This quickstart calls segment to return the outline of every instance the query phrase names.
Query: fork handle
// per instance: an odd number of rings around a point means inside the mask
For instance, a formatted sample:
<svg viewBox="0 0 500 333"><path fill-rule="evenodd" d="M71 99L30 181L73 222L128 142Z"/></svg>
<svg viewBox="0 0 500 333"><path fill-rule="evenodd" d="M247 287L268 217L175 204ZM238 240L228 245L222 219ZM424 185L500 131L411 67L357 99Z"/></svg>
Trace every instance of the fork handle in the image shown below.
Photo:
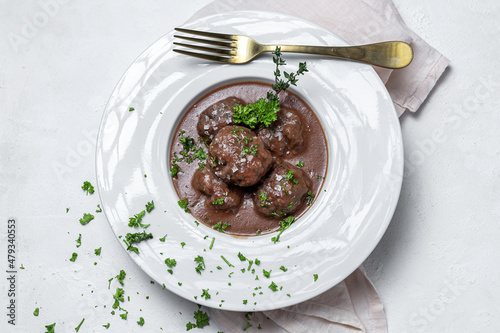
<svg viewBox="0 0 500 333"><path fill-rule="evenodd" d="M313 54L330 56L341 59L346 59L386 68L394 69L406 67L410 64L413 58L413 51L410 45L404 42L394 41L385 42L355 46L339 47L317 46L291 45L277 45L281 48L281 52L287 52ZM270 52L275 51L276 45L265 45L265 51Z"/></svg>

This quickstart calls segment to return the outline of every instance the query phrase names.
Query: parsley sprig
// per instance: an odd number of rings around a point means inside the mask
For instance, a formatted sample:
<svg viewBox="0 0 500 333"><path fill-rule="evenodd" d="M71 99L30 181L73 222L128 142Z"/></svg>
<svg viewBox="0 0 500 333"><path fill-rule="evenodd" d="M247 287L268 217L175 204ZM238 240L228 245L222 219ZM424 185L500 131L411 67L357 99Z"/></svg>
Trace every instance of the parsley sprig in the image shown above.
<svg viewBox="0 0 500 333"><path fill-rule="evenodd" d="M280 109L279 104L279 93L286 90L292 85L296 86L299 75L303 75L307 70L306 62L299 63L299 69L295 72L289 73L283 70L283 77L286 79L282 79L282 74L279 67L287 64L286 61L282 58L281 49L278 46L273 53L273 61L276 65L276 69L274 73L275 82L272 86L273 92L267 92L267 98L260 98L257 102L249 104L245 106L239 105L235 105L233 108L234 112L233 117L235 123L242 123L253 129L259 126L269 127L271 123L277 120L277 114Z"/></svg>

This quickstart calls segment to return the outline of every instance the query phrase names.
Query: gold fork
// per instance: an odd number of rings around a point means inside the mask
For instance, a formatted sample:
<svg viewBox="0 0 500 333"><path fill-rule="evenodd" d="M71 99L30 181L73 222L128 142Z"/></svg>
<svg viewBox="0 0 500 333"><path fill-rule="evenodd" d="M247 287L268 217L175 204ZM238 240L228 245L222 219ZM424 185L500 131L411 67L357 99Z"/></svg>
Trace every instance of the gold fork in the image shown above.
<svg viewBox="0 0 500 333"><path fill-rule="evenodd" d="M194 52L178 49L174 49L175 52L204 59L226 63L236 64L247 63L258 55L264 52L274 52L277 46L281 48L281 52L287 52L302 53L331 56L335 58L351 60L381 67L394 69L406 67L410 64L413 58L413 51L410 45L404 42L396 41L392 41L356 46L339 47L321 46L289 45L267 45L261 44L246 36L207 32L181 28L177 28L174 30L184 33L202 36L211 38L205 39L178 35L174 35L174 37L187 40L198 43L211 45L212 47L174 42L175 45L210 53L211 54Z"/></svg>

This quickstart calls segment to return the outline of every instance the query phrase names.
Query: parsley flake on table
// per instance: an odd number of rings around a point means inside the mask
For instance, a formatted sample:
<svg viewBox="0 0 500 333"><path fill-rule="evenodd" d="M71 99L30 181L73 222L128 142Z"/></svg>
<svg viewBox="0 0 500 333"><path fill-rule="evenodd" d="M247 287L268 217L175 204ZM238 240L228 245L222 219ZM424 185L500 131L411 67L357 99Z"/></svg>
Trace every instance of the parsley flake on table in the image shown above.
<svg viewBox="0 0 500 333"><path fill-rule="evenodd" d="M202 328L209 325L209 318L207 313L200 310L198 310L194 312L194 318L196 321L196 323L187 322L186 327L187 332L193 328Z"/></svg>
<svg viewBox="0 0 500 333"><path fill-rule="evenodd" d="M136 109L133 107L129 107L129 112L133 111Z"/></svg>
<svg viewBox="0 0 500 333"><path fill-rule="evenodd" d="M69 260L73 262L75 262L76 258L77 260L78 254L74 252L72 255L72 256Z"/></svg>
<svg viewBox="0 0 500 333"><path fill-rule="evenodd" d="M245 261L248 259L240 252L239 251L238 256L240 260L241 261Z"/></svg>
<svg viewBox="0 0 500 333"><path fill-rule="evenodd" d="M39 314L39 308L38 307L36 308L35 309L33 313L34 316L38 316Z"/></svg>
<svg viewBox="0 0 500 333"><path fill-rule="evenodd" d="M47 331L44 333L55 333L54 328L54 327L56 324L57 323L52 323L54 324L46 325L45 327Z"/></svg>
<svg viewBox="0 0 500 333"><path fill-rule="evenodd" d="M94 250L95 255L100 255L101 253L101 251L102 247L98 248Z"/></svg>
<svg viewBox="0 0 500 333"><path fill-rule="evenodd" d="M283 272L287 272L288 269L286 268L282 265L280 268Z"/></svg>
<svg viewBox="0 0 500 333"><path fill-rule="evenodd" d="M165 242L167 235L166 233L165 236L158 239L162 242Z"/></svg>
<svg viewBox="0 0 500 333"><path fill-rule="evenodd" d="M271 275L272 270L267 271L263 269L263 274L266 278L270 278L270 273Z"/></svg>
<svg viewBox="0 0 500 333"><path fill-rule="evenodd" d="M70 209L71 208L66 208L66 213L68 213Z"/></svg>
<svg viewBox="0 0 500 333"><path fill-rule="evenodd" d="M83 323L85 319L86 318L83 318L79 325L74 329L76 330L74 331L79 332L79 330Z"/></svg>
<svg viewBox="0 0 500 333"><path fill-rule="evenodd" d="M76 247L79 248L81 245L81 239L82 235L80 233L78 239L76 239L76 243L77 243Z"/></svg>
<svg viewBox="0 0 500 333"><path fill-rule="evenodd" d="M128 312L127 310L125 313L120 314L120 316L123 320L127 320Z"/></svg>
<svg viewBox="0 0 500 333"><path fill-rule="evenodd" d="M79 222L83 225L84 225L88 224L92 219L93 221L94 217L92 214L88 213L84 213L82 218L78 220L80 221Z"/></svg>
<svg viewBox="0 0 500 333"><path fill-rule="evenodd" d="M178 205L187 213L191 212L190 211L188 208L188 201L185 199L183 199L178 201Z"/></svg>
<svg viewBox="0 0 500 333"><path fill-rule="evenodd" d="M110 327L110 323L105 324L107 325L101 325L107 329Z"/></svg>
<svg viewBox="0 0 500 333"><path fill-rule="evenodd" d="M98 213L102 212L102 207L101 209L100 204L97 204L98 210L97 208L96 213Z"/></svg>
<svg viewBox="0 0 500 333"><path fill-rule="evenodd" d="M149 213L155 208L154 203L152 200L151 202L149 202L145 205L146 209L147 212Z"/></svg>
<svg viewBox="0 0 500 333"><path fill-rule="evenodd" d="M137 324L140 326L143 326L145 322L143 317L140 317L138 322L137 320Z"/></svg>
<svg viewBox="0 0 500 333"><path fill-rule="evenodd" d="M126 276L126 272L124 270L120 270L120 272L116 277L119 282L123 287L124 284L124 280Z"/></svg>
<svg viewBox="0 0 500 333"><path fill-rule="evenodd" d="M119 302L124 302L124 290L121 288L117 288L115 293L113 296L113 297L115 301L113 305L112 306L113 309L115 309L119 307Z"/></svg>
<svg viewBox="0 0 500 333"><path fill-rule="evenodd" d="M85 191L86 191L87 195L89 194L93 194L95 191L94 192L94 187L90 182L86 181L85 181L82 186L81 188Z"/></svg>
<svg viewBox="0 0 500 333"><path fill-rule="evenodd" d="M314 280L314 282L316 282L318 278L318 274L314 274L313 276Z"/></svg>

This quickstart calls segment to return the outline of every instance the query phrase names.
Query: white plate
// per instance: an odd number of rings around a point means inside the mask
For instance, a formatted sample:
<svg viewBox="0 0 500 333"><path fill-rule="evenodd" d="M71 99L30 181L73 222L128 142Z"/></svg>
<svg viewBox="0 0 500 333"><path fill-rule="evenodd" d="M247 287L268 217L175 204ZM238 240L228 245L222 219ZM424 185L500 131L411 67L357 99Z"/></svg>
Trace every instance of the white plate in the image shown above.
<svg viewBox="0 0 500 333"><path fill-rule="evenodd" d="M280 308L307 300L327 290L344 279L366 259L385 232L396 206L402 182L403 162L402 143L399 124L392 102L383 84L370 66L357 63L299 55L284 55L292 71L299 61L307 60L309 73L301 77L296 92L313 107L324 128L329 150L329 166L322 192L307 213L283 234L279 243L275 244L270 240L273 234L243 239L220 233L201 224L197 227L193 217L181 209L170 177L167 157L173 131L186 108L204 93L224 83L253 79L270 81L274 68L270 54L245 65L222 65L180 55L172 52L173 32L170 32L152 45L135 61L120 80L109 100L102 121L97 145L96 164L98 187L105 214L115 234L119 236L138 231L127 226L129 218L143 210L146 203L154 199L156 208L145 216L143 222L152 225L147 229L155 238L139 244L140 254L128 252L133 259L151 278L182 297L206 306L237 311L258 311ZM248 35L263 43L279 42L293 44L346 45L338 36L314 24L291 16L267 12L246 11L225 13L200 19L183 27L195 29ZM240 271L249 264L238 259L239 252L252 260L258 258L261 262L254 273ZM196 272L194 258L202 255L207 268L201 275ZM167 272L166 258L177 259L172 275ZM209 289L210 299L201 298L202 289ZM267 287L273 282L282 289L274 292ZM263 276L262 269L272 270L270 279ZM235 267L230 267L221 259L222 254ZM216 241L210 251L209 246L214 236ZM166 242L158 241L167 233ZM287 268L286 272L280 270L281 265ZM319 278L314 282L314 273Z"/></svg>

